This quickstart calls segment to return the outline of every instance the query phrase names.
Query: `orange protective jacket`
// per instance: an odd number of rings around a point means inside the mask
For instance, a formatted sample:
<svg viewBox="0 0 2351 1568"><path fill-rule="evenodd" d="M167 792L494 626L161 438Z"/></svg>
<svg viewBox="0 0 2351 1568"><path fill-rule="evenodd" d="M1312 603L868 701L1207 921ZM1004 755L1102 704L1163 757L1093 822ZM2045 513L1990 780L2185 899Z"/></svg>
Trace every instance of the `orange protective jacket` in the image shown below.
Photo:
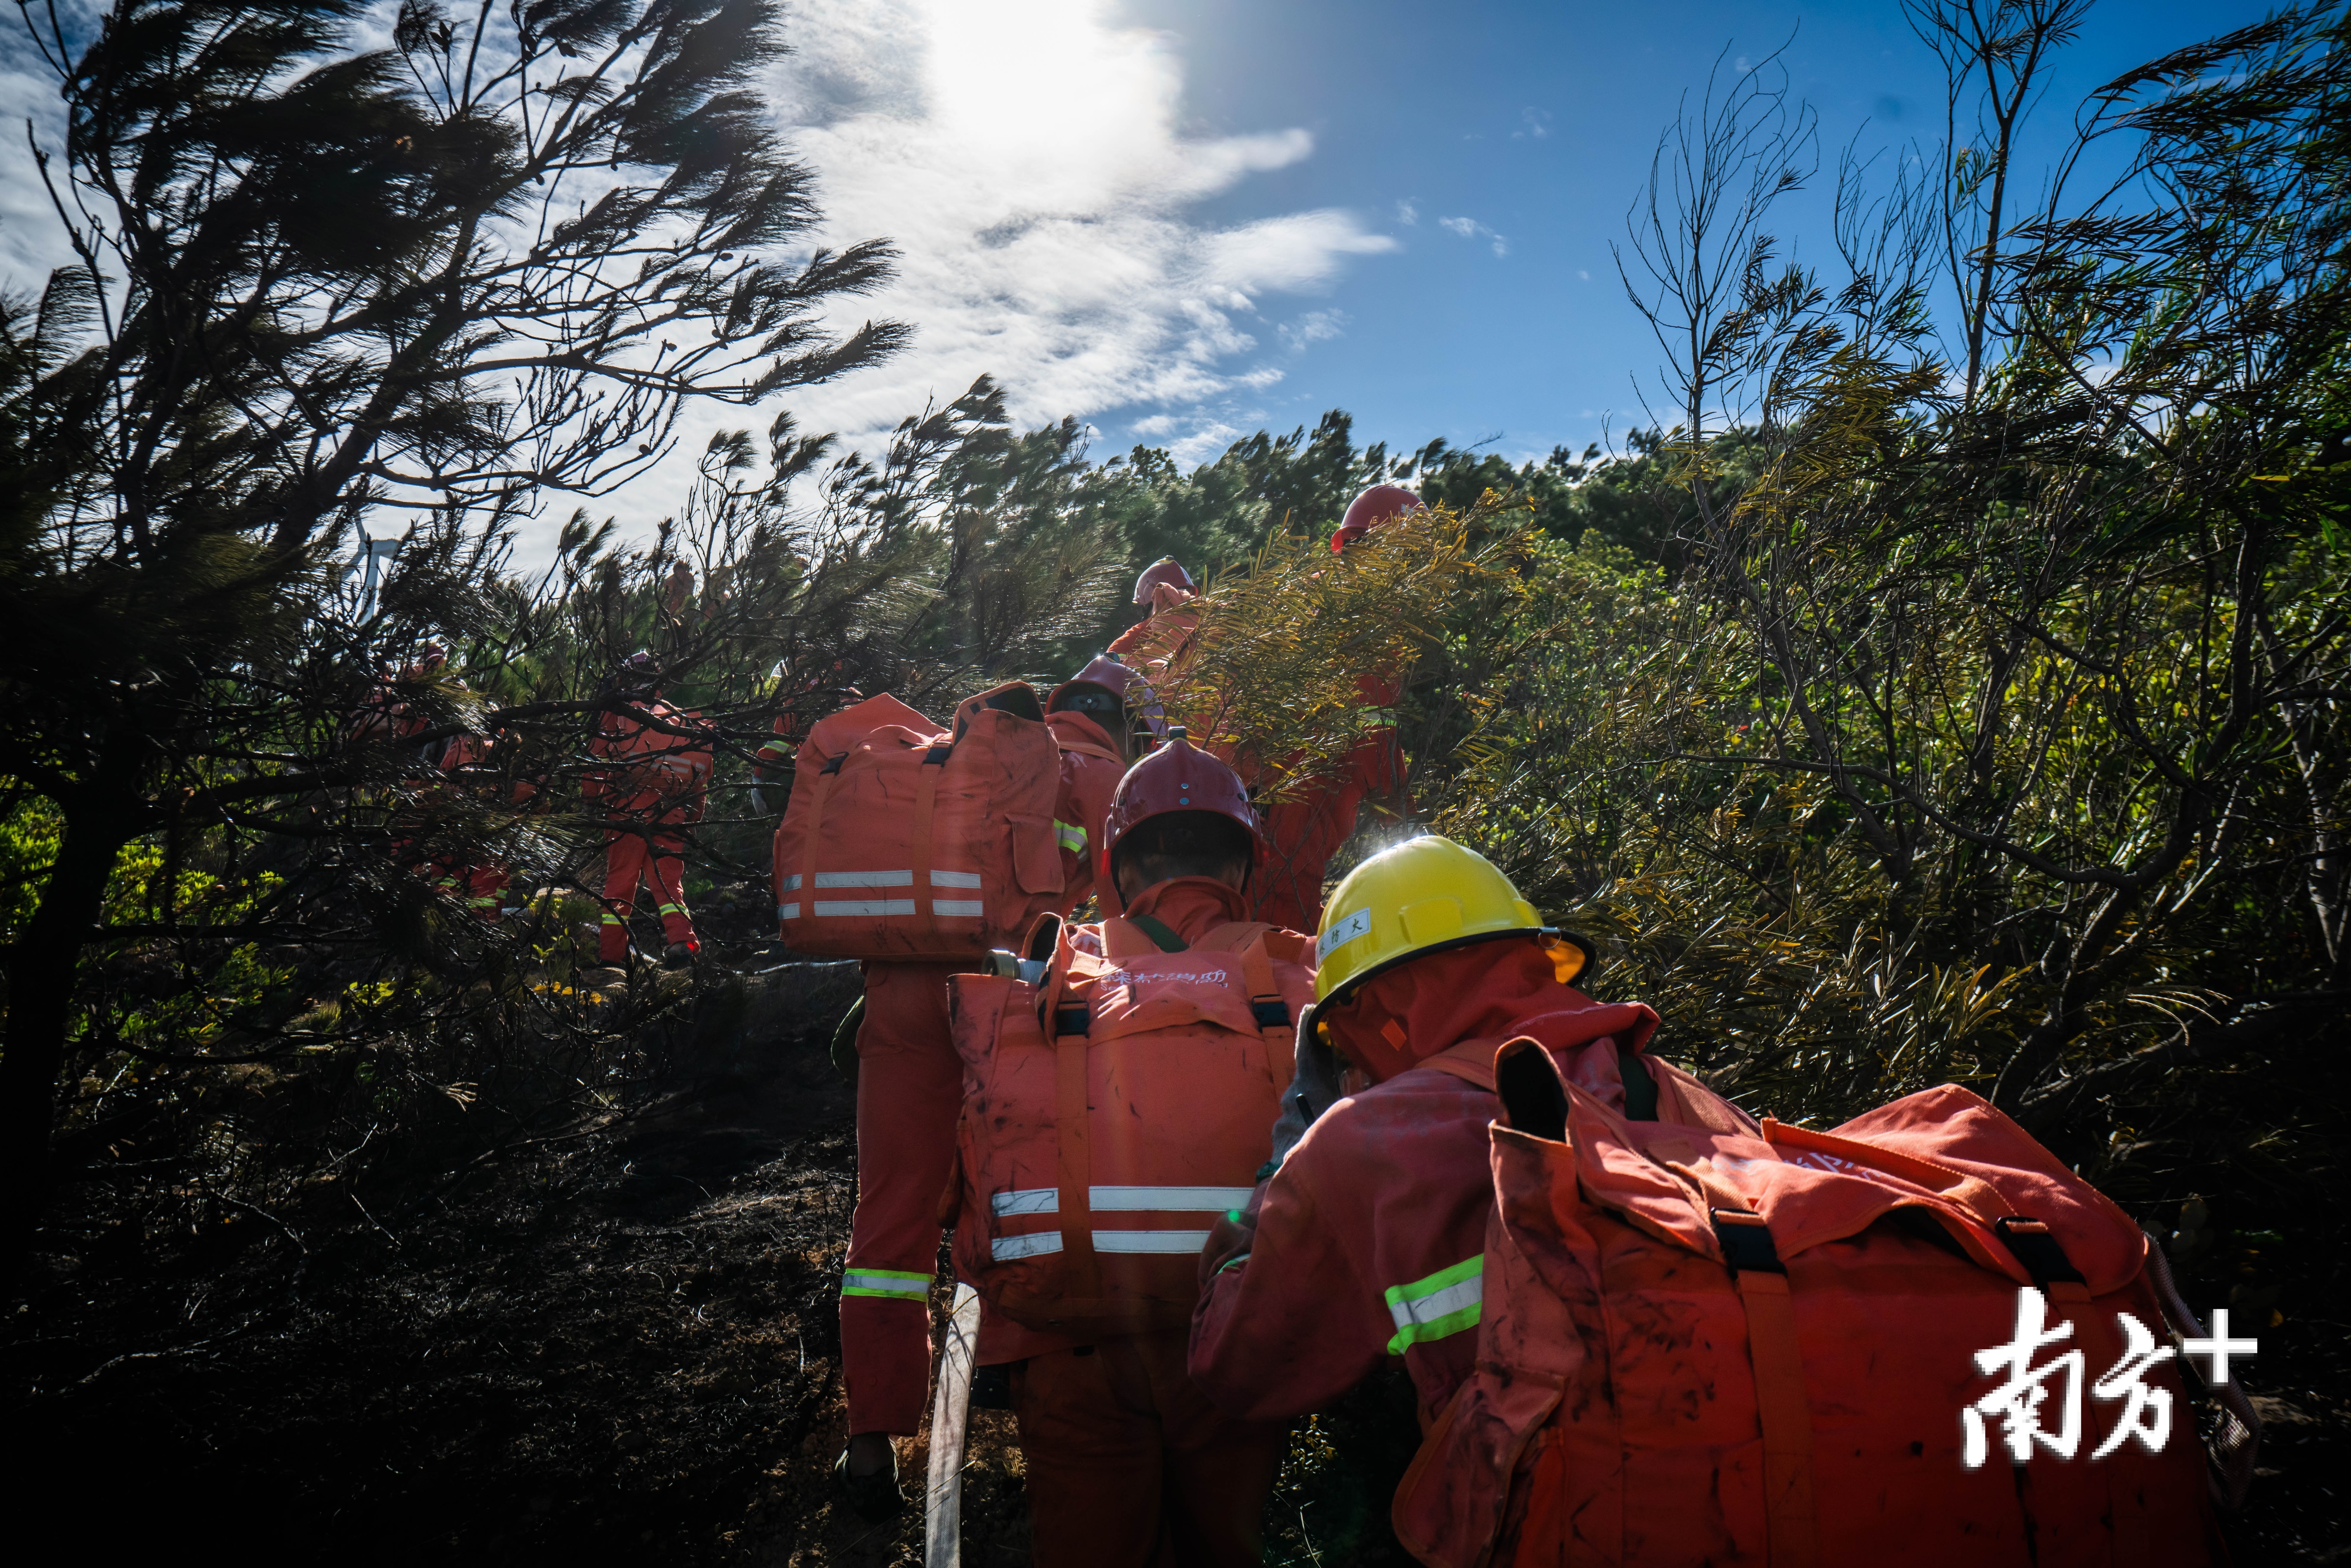
<svg viewBox="0 0 2351 1568"><path fill-rule="evenodd" d="M1141 908L1099 926L1100 957L1062 941L1040 982L969 974L950 980L952 1032L965 1065L966 1107L957 1135L961 1190L955 1218L956 1263L995 1308L1034 1328L1067 1333L1134 1333L1186 1323L1196 1295L1197 1259L1214 1218L1246 1203L1267 1153L1280 1091L1290 1080L1295 1019L1313 998L1309 938L1249 922L1225 921L1196 933L1180 951L1165 951L1138 920L1165 923ZM1230 901L1232 891L1211 880L1186 878L1151 889L1151 908Z"/></svg>
<svg viewBox="0 0 2351 1568"><path fill-rule="evenodd" d="M1112 740L1094 720L1081 713L1064 710L1049 713L1045 717L1061 748L1059 786L1054 812L1057 842L1062 858L1063 887L1052 912L1067 915L1094 890L1096 853L1111 802L1126 766L1116 759Z"/></svg>
<svg viewBox="0 0 2351 1568"><path fill-rule="evenodd" d="M582 781L582 794L590 800L601 800L625 815L643 815L657 811L665 818L699 819L714 761L710 741L703 735L683 736L629 716L634 712L679 729L701 731L700 716L654 698L630 704L626 711L602 713L589 747L590 756L605 765L590 769Z"/></svg>
<svg viewBox="0 0 2351 1568"><path fill-rule="evenodd" d="M1555 978L1552 959L1530 943L1483 944L1425 957L1395 976L1411 981L1401 1026L1411 1040L1455 1041L1439 1061L1426 1061L1323 1112L1257 1197L1257 1228L1249 1253L1216 1273L1194 1316L1191 1375L1223 1409L1248 1419L1280 1419L1324 1407L1392 1356L1400 1356L1416 1388L1424 1427L1432 1421L1474 1366L1476 1281L1492 1197L1486 1131L1499 1103L1478 1081L1500 1041L1521 1034L1539 1040L1576 1080L1622 1098L1616 1044L1645 1046L1656 1017L1645 1004L1600 1004ZM1643 1055L1667 1115L1677 1071Z"/></svg>

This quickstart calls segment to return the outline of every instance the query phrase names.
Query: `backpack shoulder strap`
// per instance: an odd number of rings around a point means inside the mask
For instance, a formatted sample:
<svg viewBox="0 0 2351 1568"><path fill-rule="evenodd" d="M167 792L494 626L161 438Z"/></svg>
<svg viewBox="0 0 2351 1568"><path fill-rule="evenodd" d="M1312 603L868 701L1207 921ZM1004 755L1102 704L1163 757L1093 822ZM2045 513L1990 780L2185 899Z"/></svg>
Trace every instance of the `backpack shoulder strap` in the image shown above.
<svg viewBox="0 0 2351 1568"><path fill-rule="evenodd" d="M1155 917L1148 915L1127 915L1119 918L1141 931L1163 952L1171 954L1188 950L1188 946L1177 933Z"/></svg>
<svg viewBox="0 0 2351 1568"><path fill-rule="evenodd" d="M1200 946L1217 945L1217 950L1231 951L1238 959L1241 985L1265 1045L1277 1087L1288 1083L1294 1072L1297 1023L1273 974L1272 958L1264 937L1270 926L1258 922L1233 922L1211 931Z"/></svg>
<svg viewBox="0 0 2351 1568"><path fill-rule="evenodd" d="M1264 935L1277 928L1266 923L1252 921L1234 921L1218 925L1202 936L1193 946L1201 951L1223 951L1238 953L1253 943L1260 942Z"/></svg>
<svg viewBox="0 0 2351 1568"><path fill-rule="evenodd" d="M1467 1054L1456 1055L1457 1047L1421 1061L1415 1066L1436 1070L1489 1092L1496 1089L1496 1078L1489 1052L1483 1061Z"/></svg>

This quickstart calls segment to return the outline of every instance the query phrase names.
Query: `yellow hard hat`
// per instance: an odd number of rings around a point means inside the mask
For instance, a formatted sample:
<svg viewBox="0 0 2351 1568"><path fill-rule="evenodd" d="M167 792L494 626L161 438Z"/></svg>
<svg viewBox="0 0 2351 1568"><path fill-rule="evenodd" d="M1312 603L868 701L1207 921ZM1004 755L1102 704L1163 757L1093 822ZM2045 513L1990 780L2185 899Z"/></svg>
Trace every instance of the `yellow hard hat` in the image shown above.
<svg viewBox="0 0 2351 1568"><path fill-rule="evenodd" d="M1315 993L1318 1004L1386 968L1431 951L1512 936L1562 937L1581 956L1559 978L1571 981L1590 959L1590 948L1583 940L1546 926L1505 874L1479 853L1441 836L1425 834L1364 860L1347 875L1326 902L1318 944Z"/></svg>

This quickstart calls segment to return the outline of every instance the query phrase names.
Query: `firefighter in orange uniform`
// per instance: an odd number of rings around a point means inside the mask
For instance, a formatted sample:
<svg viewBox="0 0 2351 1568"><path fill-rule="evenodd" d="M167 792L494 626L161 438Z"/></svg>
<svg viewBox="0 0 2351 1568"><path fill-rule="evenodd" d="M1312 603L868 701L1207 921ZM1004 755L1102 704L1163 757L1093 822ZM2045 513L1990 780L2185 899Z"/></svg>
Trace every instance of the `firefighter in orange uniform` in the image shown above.
<svg viewBox="0 0 2351 1568"><path fill-rule="evenodd" d="M956 961L867 961L857 1034L859 1187L841 1301L843 1378L851 1437L836 1466L836 1478L852 1506L872 1521L889 1517L902 1503L891 1436L916 1432L925 1407L932 1363L927 1299L940 1244L937 1203L953 1165L955 1127L963 1104L962 1070L948 1030L946 980L969 966ZM1008 705L1049 724L1061 746L1061 774L1052 811L1064 876L1053 911L1066 915L1093 890L1092 846L1131 751L1132 720L1122 706L1129 674L1113 661L1099 658L1050 692L1041 715L1030 688L1017 683L968 699L957 710Z"/></svg>
<svg viewBox="0 0 2351 1568"><path fill-rule="evenodd" d="M784 703L772 720L771 737L754 753L751 769L753 782L749 794L754 810L764 811L769 807L762 789L774 777L785 773L811 725L826 712L862 700L863 695L853 686L841 685L829 691L805 677L796 679L780 662L771 674L777 684L776 696ZM837 679L845 666L836 661L831 671Z"/></svg>
<svg viewBox="0 0 2351 1568"><path fill-rule="evenodd" d="M1134 604L1144 612L1141 619L1110 644L1108 653L1148 673L1154 661L1163 664L1179 655L1183 641L1197 620L1197 612L1184 608L1199 594L1194 579L1172 556L1153 563L1139 575L1134 592Z"/></svg>
<svg viewBox="0 0 2351 1568"><path fill-rule="evenodd" d="M601 713L589 751L601 765L588 771L582 793L606 811L606 863L599 946L601 962L611 966L625 962L630 949L629 925L641 883L651 883L666 945L663 960L673 965L692 960L699 952L698 939L684 898L682 861L687 830L703 816L712 764L711 745L697 716L664 702L657 688L658 664L651 653L641 651L625 662L615 682L624 706Z"/></svg>
<svg viewBox="0 0 2351 1568"><path fill-rule="evenodd" d="M1411 809L1405 794L1404 762L1393 725L1381 725L1367 732L1333 774L1314 779L1291 798L1268 805L1263 810L1271 852L1257 906L1259 918L1311 930L1320 924L1322 885L1330 858L1353 835L1364 800L1383 801L1398 819ZM1425 508L1416 494L1398 486L1378 484L1359 494L1350 505L1330 544L1337 555L1376 528ZM1385 675L1365 674L1357 678L1358 690L1365 708L1393 708L1401 695L1397 681Z"/></svg>
<svg viewBox="0 0 2351 1568"><path fill-rule="evenodd" d="M1259 806L1270 856L1254 886L1252 917L1289 928L1312 930L1320 921L1322 885L1330 858L1353 835L1364 800L1383 801L1398 819L1409 810L1403 758L1392 724L1371 729L1332 772L1308 779L1288 798ZM1137 662L1146 674L1180 664L1199 612L1189 605L1197 593L1190 575L1170 557L1147 569L1136 585L1135 602L1150 608L1146 618L1112 644L1112 652ZM1365 489L1350 505L1330 545L1334 555L1393 519L1425 509L1417 495L1397 486L1381 484ZM1365 674L1356 683L1364 707L1391 709L1399 699L1399 686L1392 677ZM1219 746L1217 752L1239 770L1257 797L1261 769L1244 747Z"/></svg>
<svg viewBox="0 0 2351 1568"><path fill-rule="evenodd" d="M1538 1040L1569 1080L1632 1119L1703 1124L1718 1102L1686 1074L1645 1054L1657 1017L1643 1003L1599 1004L1573 986L1589 959L1582 942L1546 926L1499 871L1467 847L1424 835L1363 862L1332 893L1318 945L1317 1003L1300 1038L1305 1045L1273 1139L1276 1168L1238 1219L1219 1222L1202 1260L1204 1291L1191 1331L1190 1373L1221 1407L1243 1419L1275 1420L1322 1407L1392 1357L1399 1357L1416 1385L1424 1432L1473 1370L1488 1212L1493 1202L1487 1126L1500 1113L1492 1082L1495 1050L1520 1036Z"/></svg>
<svg viewBox="0 0 2351 1568"><path fill-rule="evenodd" d="M1169 1562L1231 1568L1259 1562L1261 1512L1286 1447L1287 1423L1236 1420L1220 1413L1186 1374L1186 1328L1066 1336L1026 1329L992 1316L981 1337L981 1360L1015 1353L1009 1382L1021 1439L1037 1568L1116 1568ZM1107 983L1131 991L1135 1008L1161 1009L1171 1042L1198 1005L1186 985L1224 992L1243 947L1262 941L1273 985L1297 992L1269 1023L1286 1026L1308 998L1310 937L1248 923L1246 887L1263 848L1239 778L1214 757L1191 747L1180 730L1125 775L1109 809L1101 875L1107 916L1071 946L1108 961ZM1179 1059L1180 1085L1151 1078L1147 1061L1176 1047L1134 1041L1122 1067L1097 1063L1095 1073L1122 1073L1122 1092L1163 1132L1161 1142L1185 1145L1192 1159L1176 1187L1137 1186L1133 1147L1098 1135L1089 1176L1095 1197L1116 1191L1127 1199L1092 1241L1107 1261L1124 1249L1149 1251L1156 1231L1127 1231L1171 1192L1196 1205L1203 1178L1238 1186L1218 1204L1240 1198L1269 1147L1262 1120L1272 1105L1265 1061L1249 1059L1214 1029L1204 1060ZM1193 974L1157 973L1161 954L1198 953ZM1176 1271L1182 1312L1192 1297L1192 1242ZM1264 1095L1254 1114L1230 1115L1255 1093ZM964 1203L983 1207L987 1196L967 1191ZM1278 1053L1286 1061L1290 1043L1284 1027ZM984 1269L986 1253L958 1262Z"/></svg>
<svg viewBox="0 0 2351 1568"><path fill-rule="evenodd" d="M488 923L497 923L510 882L509 869L499 863L469 864L451 853L429 849L434 809L450 800L449 779L486 772L496 743L492 737L464 733L415 744L414 760L437 776L406 779L399 788L416 810L397 813L392 820L392 858ZM354 740L407 742L434 727L430 716L402 700L397 685L440 685L463 694L465 683L448 670L449 653L444 643L430 640L420 648L418 660L393 677L388 673L376 682L363 706L353 715L349 732ZM509 791L516 805L528 800L535 790L527 781L515 780Z"/></svg>

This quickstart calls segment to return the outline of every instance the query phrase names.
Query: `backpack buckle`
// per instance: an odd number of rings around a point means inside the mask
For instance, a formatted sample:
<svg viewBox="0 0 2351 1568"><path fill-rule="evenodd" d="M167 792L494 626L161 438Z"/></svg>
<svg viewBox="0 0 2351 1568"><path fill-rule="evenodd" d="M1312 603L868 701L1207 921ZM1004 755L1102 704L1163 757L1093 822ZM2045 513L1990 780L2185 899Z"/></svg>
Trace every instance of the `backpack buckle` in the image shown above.
<svg viewBox="0 0 2351 1568"><path fill-rule="evenodd" d="M1278 997L1270 999L1252 999L1250 1006L1254 1020L1260 1029L1294 1027L1294 1020L1286 1002Z"/></svg>
<svg viewBox="0 0 2351 1568"><path fill-rule="evenodd" d="M1717 1207L1708 1211L1725 1261L1734 1277L1743 1270L1785 1275L1786 1270L1779 1256L1768 1225L1761 1216L1747 1211Z"/></svg>
<svg viewBox="0 0 2351 1568"><path fill-rule="evenodd" d="M2063 1248L2043 1221L2025 1217L2005 1217L1993 1221L1994 1231L2032 1277L2036 1287L2047 1293L2053 1282L2087 1286L2085 1279L2071 1263Z"/></svg>

